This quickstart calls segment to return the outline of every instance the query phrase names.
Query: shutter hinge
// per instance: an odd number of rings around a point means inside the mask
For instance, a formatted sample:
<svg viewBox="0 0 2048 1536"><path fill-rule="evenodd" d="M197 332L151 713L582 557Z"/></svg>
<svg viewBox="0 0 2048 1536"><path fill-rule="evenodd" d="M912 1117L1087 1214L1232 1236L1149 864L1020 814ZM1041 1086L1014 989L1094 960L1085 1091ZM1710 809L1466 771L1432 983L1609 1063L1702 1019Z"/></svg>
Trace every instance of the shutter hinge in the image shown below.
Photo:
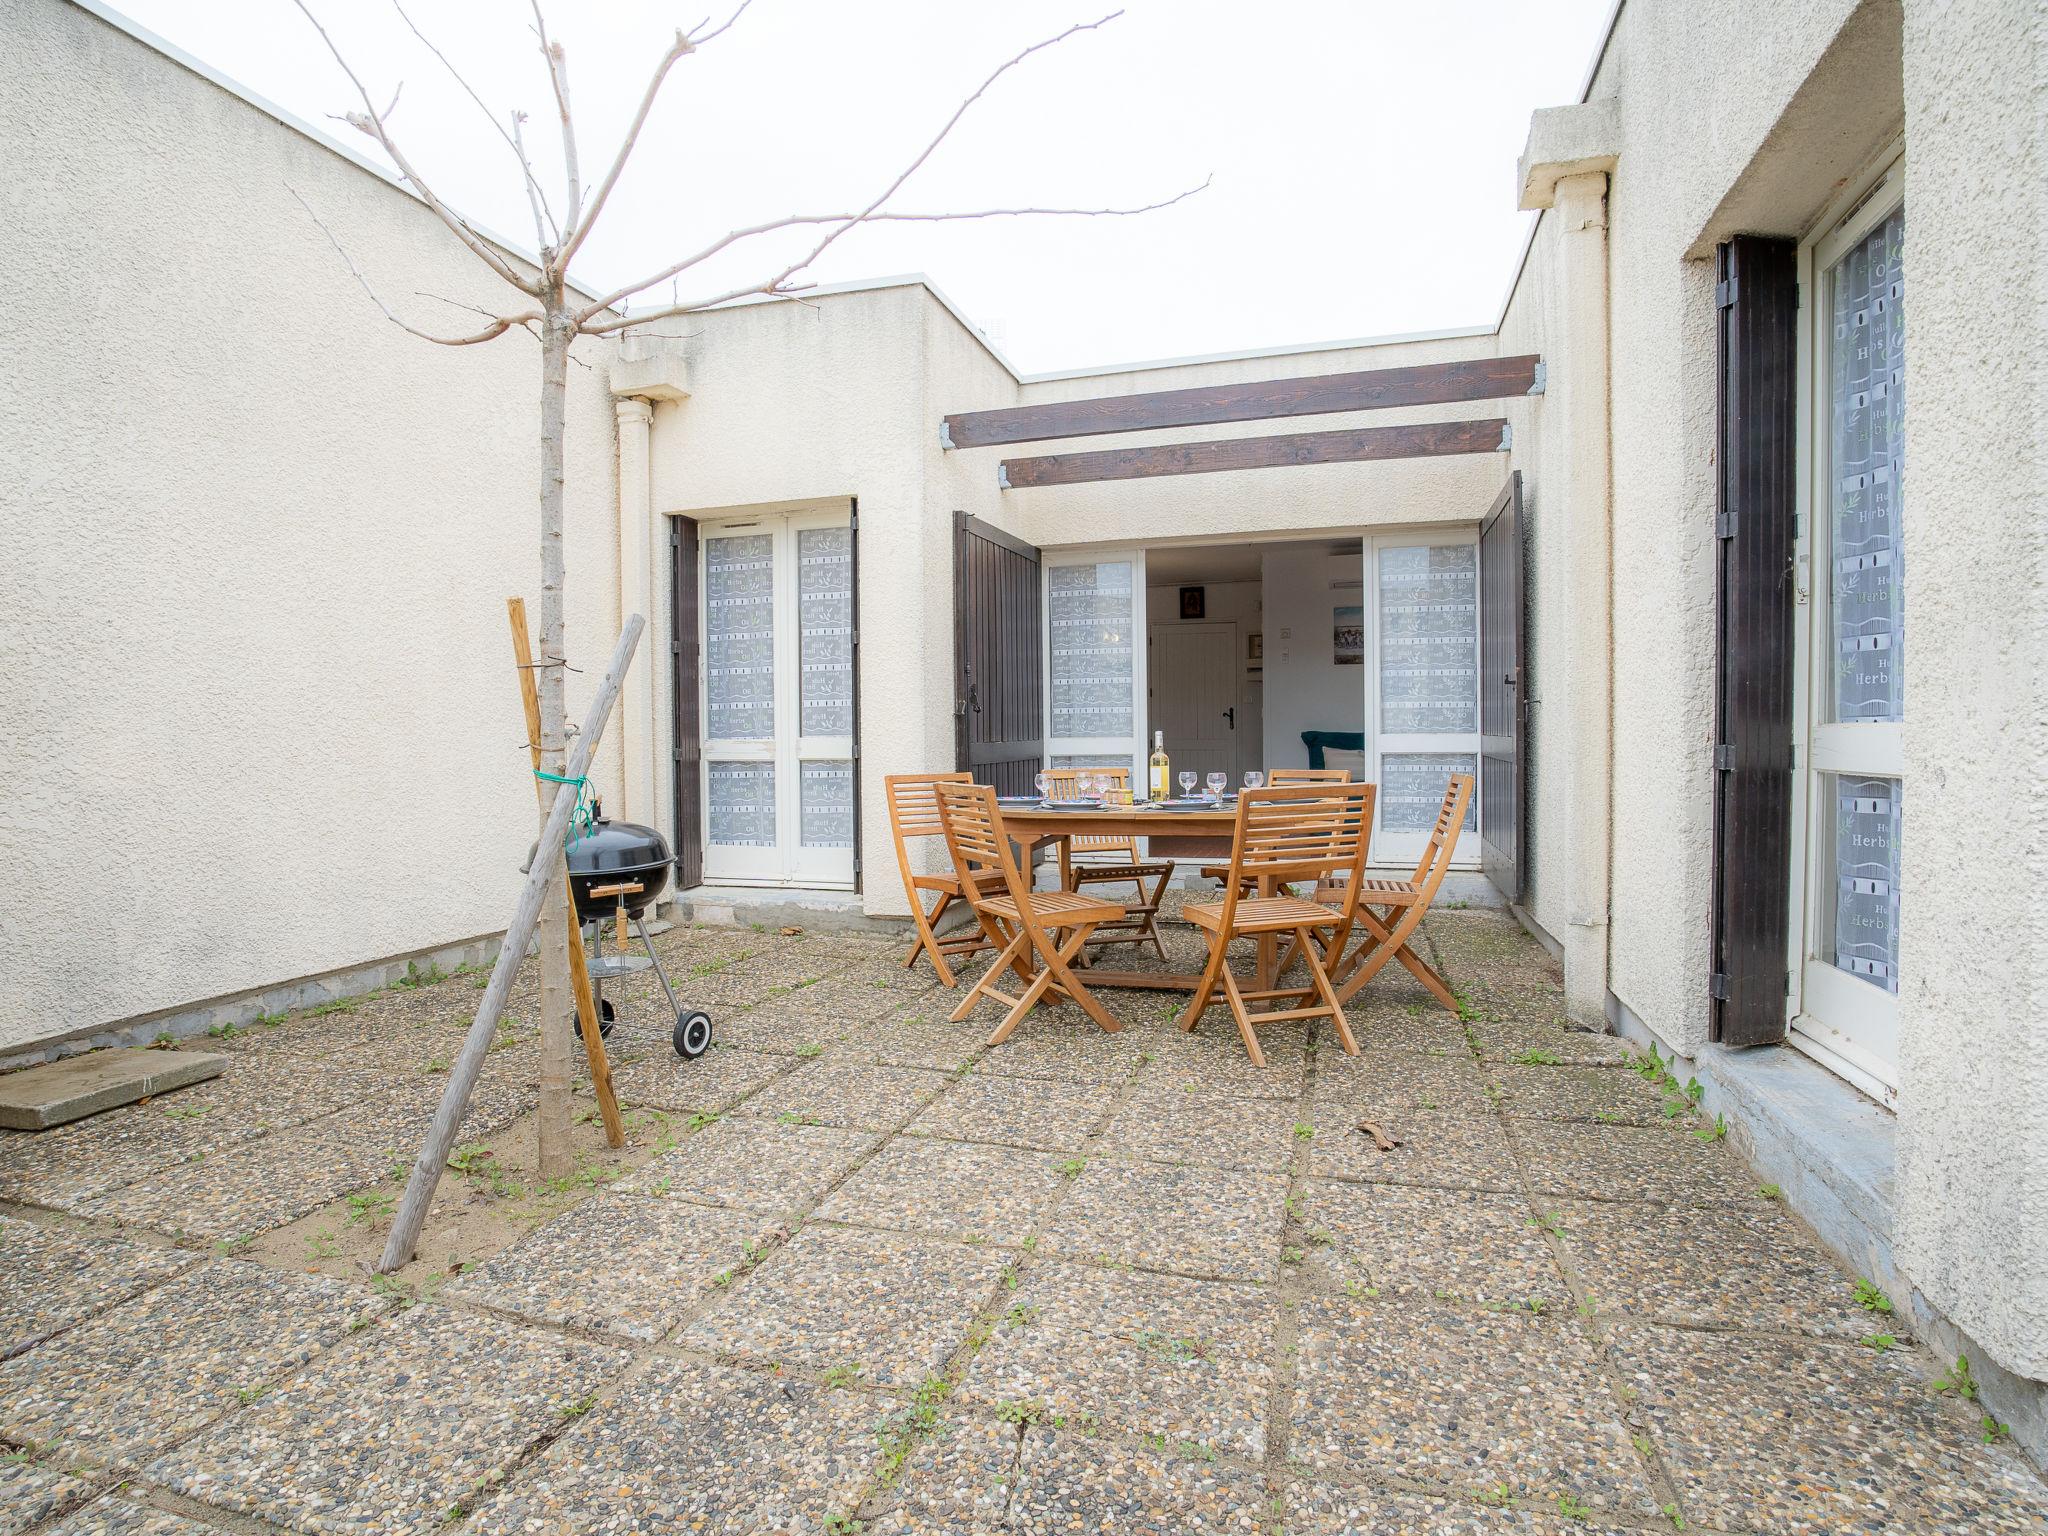
<svg viewBox="0 0 2048 1536"><path fill-rule="evenodd" d="M1714 746L1714 767L1719 771L1730 771L1734 766L1734 749L1732 745L1724 743Z"/></svg>
<svg viewBox="0 0 2048 1536"><path fill-rule="evenodd" d="M1736 526L1736 517L1732 510L1716 513L1715 524L1715 532L1717 539L1728 539L1735 536Z"/></svg>
<svg viewBox="0 0 2048 1536"><path fill-rule="evenodd" d="M1716 283L1715 300L1717 310L1732 308L1738 298L1738 287L1736 278L1732 274Z"/></svg>
<svg viewBox="0 0 2048 1536"><path fill-rule="evenodd" d="M1717 1001L1725 1001L1729 995L1728 977L1725 972L1716 971L1709 977L1710 987L1710 996Z"/></svg>

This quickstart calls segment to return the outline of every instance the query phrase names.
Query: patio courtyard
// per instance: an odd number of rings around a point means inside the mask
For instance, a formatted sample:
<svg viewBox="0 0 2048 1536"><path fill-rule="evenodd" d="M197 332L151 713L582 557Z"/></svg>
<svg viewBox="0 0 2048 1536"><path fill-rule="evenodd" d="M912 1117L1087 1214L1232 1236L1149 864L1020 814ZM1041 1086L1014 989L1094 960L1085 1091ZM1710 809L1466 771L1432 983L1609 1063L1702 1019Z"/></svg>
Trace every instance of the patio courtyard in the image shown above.
<svg viewBox="0 0 2048 1536"><path fill-rule="evenodd" d="M2048 1493L1976 1403L1967 1372L1917 1346L1890 1301L1840 1268L1671 1083L1614 1039L1566 1029L1553 963L1501 914L1445 910L1423 931L1466 1006L1461 1024L1397 972L1379 977L1350 1010L1363 1053L1348 1059L1326 1035L1274 1029L1266 1071L1252 1069L1222 1008L1191 1038L1172 1023L1176 997L1104 992L1127 1028L1105 1035L1069 1008L1041 1009L1001 1048L982 1046L997 1010L948 1025L954 998L884 938L680 927L657 939L685 997L713 1011L719 1043L696 1063L675 1058L652 986L620 988L612 1053L630 1144L612 1153L586 1112L577 1176L542 1187L532 1180L537 1061L530 973L484 1076L415 1263L393 1278L368 1273L483 977L436 977L196 1045L232 1053L216 1080L0 1148L0 1532L474 1531L1554 1533L1583 1530L1997 1534L2048 1529ZM1183 969L1200 963L1196 935L1173 923L1167 948Z"/></svg>

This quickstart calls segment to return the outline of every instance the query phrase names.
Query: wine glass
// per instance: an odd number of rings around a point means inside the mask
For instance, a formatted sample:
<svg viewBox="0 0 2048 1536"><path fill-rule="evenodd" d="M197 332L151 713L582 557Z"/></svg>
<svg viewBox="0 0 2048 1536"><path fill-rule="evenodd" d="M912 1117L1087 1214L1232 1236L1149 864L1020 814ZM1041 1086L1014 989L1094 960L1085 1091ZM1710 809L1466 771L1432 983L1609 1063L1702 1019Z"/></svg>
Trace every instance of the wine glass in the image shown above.
<svg viewBox="0 0 2048 1536"><path fill-rule="evenodd" d="M1265 776L1261 770L1247 770L1243 776L1243 786L1246 791L1255 791L1264 786Z"/></svg>
<svg viewBox="0 0 2048 1536"><path fill-rule="evenodd" d="M1052 777L1048 771L1042 769L1035 774L1034 783L1041 801L1048 799L1052 781Z"/></svg>
<svg viewBox="0 0 2048 1536"><path fill-rule="evenodd" d="M1207 775L1206 786L1210 800L1220 804L1229 782L1228 773L1214 770Z"/></svg>
<svg viewBox="0 0 2048 1536"><path fill-rule="evenodd" d="M1195 784L1198 776L1191 770L1181 770L1177 776L1182 798L1191 798Z"/></svg>

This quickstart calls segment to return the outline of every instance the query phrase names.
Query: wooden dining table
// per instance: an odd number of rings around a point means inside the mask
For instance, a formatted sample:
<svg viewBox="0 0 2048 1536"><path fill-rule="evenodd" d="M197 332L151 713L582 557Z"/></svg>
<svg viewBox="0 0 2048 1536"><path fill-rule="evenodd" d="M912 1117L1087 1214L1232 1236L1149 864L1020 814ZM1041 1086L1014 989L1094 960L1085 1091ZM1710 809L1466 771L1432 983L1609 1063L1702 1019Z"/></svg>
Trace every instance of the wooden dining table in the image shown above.
<svg viewBox="0 0 2048 1536"><path fill-rule="evenodd" d="M1000 811L1010 839L1027 852L1045 844L1063 844L1075 836L1147 838L1149 859L1229 859L1236 816L1235 802L1195 809L1149 809L1143 806L1075 809L1004 805ZM1193 992L1201 981L1199 972L1114 970L1089 964L1079 973L1089 986ZM1278 952L1277 940L1267 936L1259 941L1259 987L1269 987ZM1261 880L1261 895L1272 895L1271 881Z"/></svg>

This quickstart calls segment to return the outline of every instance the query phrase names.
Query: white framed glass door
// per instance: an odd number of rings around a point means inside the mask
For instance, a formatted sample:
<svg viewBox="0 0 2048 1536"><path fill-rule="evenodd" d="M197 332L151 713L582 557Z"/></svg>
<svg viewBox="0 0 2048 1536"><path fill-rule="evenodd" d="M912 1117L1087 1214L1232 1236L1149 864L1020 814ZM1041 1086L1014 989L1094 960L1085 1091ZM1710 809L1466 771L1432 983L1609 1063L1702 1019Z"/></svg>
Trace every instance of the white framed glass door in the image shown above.
<svg viewBox="0 0 2048 1536"><path fill-rule="evenodd" d="M1795 848L1791 1039L1888 1104L1898 1087L1899 888L1904 769L1902 480L1904 351L1904 161L1896 160L1860 190L1851 209L1802 252L1802 291L1813 296L1802 336L1802 445L1806 458L1796 560L1800 605L1794 665L1802 718L1794 814Z"/></svg>
<svg viewBox="0 0 2048 1536"><path fill-rule="evenodd" d="M849 508L769 515L704 526L700 538L703 663L704 876L707 882L851 887L854 882L855 805L854 776L853 532Z"/></svg>
<svg viewBox="0 0 2048 1536"><path fill-rule="evenodd" d="M1372 859L1378 864L1408 865L1422 856L1452 774L1477 775L1479 750L1478 540L1476 528L1369 537L1365 542L1364 666L1367 772L1379 785ZM1474 793L1454 856L1467 861L1478 859L1478 796Z"/></svg>
<svg viewBox="0 0 2048 1536"><path fill-rule="evenodd" d="M1046 756L1049 767L1129 766L1134 787L1143 785L1148 749L1144 739L1146 685L1144 556L1141 550L1047 552L1043 556L1046 638Z"/></svg>

